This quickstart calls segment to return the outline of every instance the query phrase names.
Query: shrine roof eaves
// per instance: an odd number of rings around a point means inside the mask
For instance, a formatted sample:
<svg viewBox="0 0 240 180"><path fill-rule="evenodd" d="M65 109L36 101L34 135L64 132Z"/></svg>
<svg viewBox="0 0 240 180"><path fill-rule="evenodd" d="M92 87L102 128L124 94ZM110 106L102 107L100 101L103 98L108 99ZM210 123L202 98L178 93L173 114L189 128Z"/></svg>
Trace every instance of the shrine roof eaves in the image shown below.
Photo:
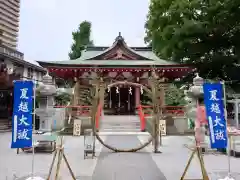
<svg viewBox="0 0 240 180"><path fill-rule="evenodd" d="M97 50L93 51L94 50L89 51L86 51L82 52L82 56L79 58L75 60L84 60L88 61L87 60L96 56L102 53L104 51ZM135 52L142 56L146 58L146 59L157 60L155 61L160 60L162 60L156 56L156 54L151 51L137 51Z"/></svg>
<svg viewBox="0 0 240 180"><path fill-rule="evenodd" d="M174 64L171 62L163 60L154 61L144 60L139 61L137 60L97 60L85 61L73 60L70 60L66 61L56 61L58 62L52 61L44 61L38 62L42 65L49 66L59 66L63 67L63 66L67 67L80 66L120 66L142 66L181 66L186 66L184 65L178 64L176 63Z"/></svg>

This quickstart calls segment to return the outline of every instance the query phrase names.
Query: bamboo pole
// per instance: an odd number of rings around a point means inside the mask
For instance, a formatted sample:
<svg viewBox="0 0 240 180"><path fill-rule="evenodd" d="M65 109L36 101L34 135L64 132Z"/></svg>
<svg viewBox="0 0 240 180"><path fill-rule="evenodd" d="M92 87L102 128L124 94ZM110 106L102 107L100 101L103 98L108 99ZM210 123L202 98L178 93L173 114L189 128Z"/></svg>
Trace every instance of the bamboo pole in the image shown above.
<svg viewBox="0 0 240 180"><path fill-rule="evenodd" d="M71 175L73 180L77 180L76 179L73 172L67 159L65 154L64 154L63 137L62 135L60 138L60 143L58 147L56 148L53 158L49 171L47 178L47 180L51 180L51 176L55 162L56 160L57 162L57 164L55 176L54 180L58 180L59 178L61 162L62 162L62 158L64 160ZM58 138L59 140L59 137Z"/></svg>
<svg viewBox="0 0 240 180"><path fill-rule="evenodd" d="M195 154L197 153L197 157L199 161L202 174L202 176L203 180L209 180L209 177L208 177L206 169L204 163L201 151L200 152L200 147L195 147L189 159L182 175L180 179L180 180L184 180L185 177L191 163L193 159Z"/></svg>
<svg viewBox="0 0 240 180"><path fill-rule="evenodd" d="M55 150L53 158L49 171L48 175L47 180L51 180L50 179L52 172L53 168L57 155L57 150Z"/></svg>

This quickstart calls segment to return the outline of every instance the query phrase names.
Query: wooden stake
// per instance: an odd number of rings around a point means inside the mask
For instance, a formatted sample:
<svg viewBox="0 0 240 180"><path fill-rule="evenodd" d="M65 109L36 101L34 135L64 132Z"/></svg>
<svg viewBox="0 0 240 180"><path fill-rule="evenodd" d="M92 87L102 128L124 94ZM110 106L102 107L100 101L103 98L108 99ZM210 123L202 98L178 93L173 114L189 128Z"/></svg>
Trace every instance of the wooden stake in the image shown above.
<svg viewBox="0 0 240 180"><path fill-rule="evenodd" d="M199 147L196 147L192 152L192 153L189 159L182 175L180 180L184 180L185 177L191 163L193 159L195 154L197 153L197 155L200 165L202 173L202 176L203 180L209 180L209 177L208 176L205 168L203 159L202 154Z"/></svg>
<svg viewBox="0 0 240 180"><path fill-rule="evenodd" d="M60 171L60 166L63 158L71 175L73 180L76 180L76 177L75 177L73 172L67 159L65 154L64 153L63 141L63 137L61 135L60 143L59 147L56 148L53 158L49 171L49 173L47 179L48 180L50 180L54 164L55 164L56 158L57 157L58 157L57 160L57 164L55 178L54 180L58 180L58 178Z"/></svg>

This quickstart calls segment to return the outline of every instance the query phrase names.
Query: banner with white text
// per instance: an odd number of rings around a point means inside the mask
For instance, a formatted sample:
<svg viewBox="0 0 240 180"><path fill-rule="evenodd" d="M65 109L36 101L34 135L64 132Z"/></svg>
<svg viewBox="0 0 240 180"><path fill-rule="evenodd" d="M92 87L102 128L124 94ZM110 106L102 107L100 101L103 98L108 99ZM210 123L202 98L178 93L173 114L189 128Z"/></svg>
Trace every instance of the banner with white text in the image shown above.
<svg viewBox="0 0 240 180"><path fill-rule="evenodd" d="M32 147L32 122L33 102L33 93L34 83L31 81L15 81L14 84L14 101L13 105L12 126L12 143L11 148L19 148Z"/></svg>
<svg viewBox="0 0 240 180"><path fill-rule="evenodd" d="M204 83L203 87L204 93L204 100L206 111L208 122L209 127L210 135L211 148L226 148L228 140L227 133L226 123L224 111L224 99L223 84L219 83Z"/></svg>

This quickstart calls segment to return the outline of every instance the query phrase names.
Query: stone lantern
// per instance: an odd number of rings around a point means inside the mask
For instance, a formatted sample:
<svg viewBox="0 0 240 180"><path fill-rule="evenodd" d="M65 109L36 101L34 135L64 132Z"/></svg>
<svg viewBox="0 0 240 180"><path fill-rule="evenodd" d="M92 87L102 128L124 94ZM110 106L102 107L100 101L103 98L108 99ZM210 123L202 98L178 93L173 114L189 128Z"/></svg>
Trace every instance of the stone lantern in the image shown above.
<svg viewBox="0 0 240 180"><path fill-rule="evenodd" d="M198 73L195 78L193 80L193 84L189 89L184 92L185 94L185 100L187 101L187 105L185 106L186 110L186 114L187 118L193 120L191 121L195 121L197 113L197 103L199 98L203 97L203 85L204 81L203 78L199 77Z"/></svg>
<svg viewBox="0 0 240 180"><path fill-rule="evenodd" d="M190 89L185 91L185 96L186 94L185 100L187 101L187 105L185 106L186 110L186 117L188 118L189 126L194 126L195 134L198 139L199 139L201 145L202 144L203 144L205 140L205 131L206 131L204 126L197 123L196 125L197 115L197 110L199 98L203 98L203 87L204 79L202 78L197 74L195 78L193 80L193 85L189 88ZM193 127L189 127L192 128L193 128Z"/></svg>
<svg viewBox="0 0 240 180"><path fill-rule="evenodd" d="M42 84L40 84L36 91L39 92L39 108L36 108L36 116L37 114L40 118L40 126L39 130L42 131L51 131L54 129L58 129L62 128L62 126L63 122L59 122L62 118L55 117L61 115L62 115L62 113L58 113L59 109L54 108L54 94L55 96L57 90L54 84L52 83L53 81L52 77L47 73L42 79ZM64 117L66 116L64 115L63 115Z"/></svg>
<svg viewBox="0 0 240 180"><path fill-rule="evenodd" d="M184 92L185 94L185 99L187 102L186 108L186 112L187 118L191 119L195 121L197 113L197 105L198 99L203 97L203 87L204 79L202 78L197 74L195 78L193 80L193 84L189 89Z"/></svg>
<svg viewBox="0 0 240 180"><path fill-rule="evenodd" d="M193 86L190 87L189 91L192 95L194 98L198 98L203 97L203 87L204 79L202 78L197 74L195 78L193 80Z"/></svg>

